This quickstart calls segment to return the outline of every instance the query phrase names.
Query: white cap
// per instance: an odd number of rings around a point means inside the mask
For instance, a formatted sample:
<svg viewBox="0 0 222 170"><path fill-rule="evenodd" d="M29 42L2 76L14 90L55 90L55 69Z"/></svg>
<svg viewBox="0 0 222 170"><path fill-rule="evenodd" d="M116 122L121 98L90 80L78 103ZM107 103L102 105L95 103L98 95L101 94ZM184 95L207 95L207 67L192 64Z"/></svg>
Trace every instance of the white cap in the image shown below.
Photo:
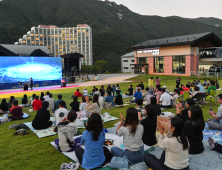
<svg viewBox="0 0 222 170"><path fill-rule="evenodd" d="M164 84L163 88L167 88L166 84L165 86Z"/></svg>

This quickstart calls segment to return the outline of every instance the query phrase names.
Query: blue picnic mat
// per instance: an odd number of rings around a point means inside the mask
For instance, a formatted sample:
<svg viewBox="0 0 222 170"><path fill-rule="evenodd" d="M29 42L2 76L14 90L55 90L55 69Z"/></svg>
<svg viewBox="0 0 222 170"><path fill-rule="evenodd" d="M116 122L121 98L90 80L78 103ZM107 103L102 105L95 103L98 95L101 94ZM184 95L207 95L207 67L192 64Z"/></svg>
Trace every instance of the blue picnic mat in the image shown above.
<svg viewBox="0 0 222 170"><path fill-rule="evenodd" d="M205 128L203 132L203 138L204 140L208 140L210 138L208 137L212 137L216 134L214 133L220 131L218 130L207 130L206 127L209 127L207 123L205 124ZM222 139L222 132L219 137ZM217 142L221 144L222 144L222 140L221 142Z"/></svg>

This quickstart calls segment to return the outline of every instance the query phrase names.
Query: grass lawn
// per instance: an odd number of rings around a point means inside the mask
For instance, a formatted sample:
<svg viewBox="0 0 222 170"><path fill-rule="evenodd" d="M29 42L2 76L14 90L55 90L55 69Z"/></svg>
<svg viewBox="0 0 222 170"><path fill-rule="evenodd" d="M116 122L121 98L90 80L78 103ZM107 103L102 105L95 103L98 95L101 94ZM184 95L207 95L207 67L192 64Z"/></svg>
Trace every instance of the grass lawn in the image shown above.
<svg viewBox="0 0 222 170"><path fill-rule="evenodd" d="M34 133L24 136L12 136L15 131L14 129L7 129L10 125L15 123L17 124L26 122L30 122L35 118L36 112L29 113L27 108L24 108L23 111L30 114L30 117L26 119L11 122L0 125L0 138L1 136L0 145L0 169L9 169L13 170L16 169L21 170L28 169L26 170L39 169L44 169L55 170L59 169L61 164L65 162L68 163L72 161L60 153L55 149L55 148L51 146L50 142L54 141L57 137L57 135L43 138L39 139ZM71 103L72 99L70 98L74 93L77 88L72 88L68 89L61 89L49 90L53 94L53 98L57 99L57 94L63 94L63 100L65 100L69 110L70 108L69 104ZM147 79L151 77L151 75L142 75L129 79L134 82L130 83L124 83L119 85L123 93L126 93L129 85L133 84L134 87L142 81L144 82L145 87L148 86ZM161 80L161 86L166 85L168 90L172 92L175 87L176 77L174 76L158 76ZM107 112L116 117L120 118L119 113L121 112L125 117L125 112L128 106L121 108L115 108L108 110L102 110L102 113ZM194 77L181 77L181 83L185 84L189 81L198 80ZM210 117L208 113L209 107L205 104L202 109L204 114L204 118L206 119ZM108 122L104 124L105 128L113 127L114 124L120 120ZM23 94L25 93L18 93L14 94L15 98L21 102ZM28 98L31 98L32 94L35 93L40 96L40 92L28 92L24 92L28 95ZM5 95L0 95L0 100L5 97L9 102L10 93ZM219 104L216 106L212 106L213 110L217 111ZM167 110L175 113L175 109L173 107L172 109ZM92 89L92 87L87 87L89 93ZM222 80L219 80L219 84L222 84ZM130 106L135 107L132 103ZM83 88L79 88L81 92ZM217 91L218 95L221 91ZM84 129L79 130L83 131Z"/></svg>

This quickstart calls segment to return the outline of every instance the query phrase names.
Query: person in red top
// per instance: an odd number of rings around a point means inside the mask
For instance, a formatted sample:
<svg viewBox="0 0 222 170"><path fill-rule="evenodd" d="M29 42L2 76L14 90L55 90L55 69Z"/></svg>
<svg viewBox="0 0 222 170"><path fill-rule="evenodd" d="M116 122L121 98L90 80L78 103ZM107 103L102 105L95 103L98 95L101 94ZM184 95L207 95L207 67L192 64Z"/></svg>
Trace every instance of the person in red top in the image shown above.
<svg viewBox="0 0 222 170"><path fill-rule="evenodd" d="M22 109L22 107L18 106L18 100L14 99L12 103L12 108L10 110L9 114L13 115L10 117L9 115L9 118L13 120L22 119L23 114Z"/></svg>
<svg viewBox="0 0 222 170"><path fill-rule="evenodd" d="M35 102L34 100L32 106L34 111L36 111L40 109L41 107L42 109L42 101L38 99L40 98L37 96L35 98Z"/></svg>
<svg viewBox="0 0 222 170"><path fill-rule="evenodd" d="M79 91L79 89L77 89L77 91L73 94L79 97L82 97L82 95Z"/></svg>

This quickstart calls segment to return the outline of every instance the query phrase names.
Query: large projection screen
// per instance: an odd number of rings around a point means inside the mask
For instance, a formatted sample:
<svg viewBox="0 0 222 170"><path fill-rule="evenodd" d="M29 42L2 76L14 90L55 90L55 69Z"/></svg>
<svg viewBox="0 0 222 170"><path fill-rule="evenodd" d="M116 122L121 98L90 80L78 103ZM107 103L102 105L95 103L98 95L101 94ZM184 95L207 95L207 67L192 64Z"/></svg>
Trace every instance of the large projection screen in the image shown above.
<svg viewBox="0 0 222 170"><path fill-rule="evenodd" d="M61 58L59 57L0 57L0 83L11 83L26 82L32 77L33 80L36 81L58 80L62 80L62 69Z"/></svg>

